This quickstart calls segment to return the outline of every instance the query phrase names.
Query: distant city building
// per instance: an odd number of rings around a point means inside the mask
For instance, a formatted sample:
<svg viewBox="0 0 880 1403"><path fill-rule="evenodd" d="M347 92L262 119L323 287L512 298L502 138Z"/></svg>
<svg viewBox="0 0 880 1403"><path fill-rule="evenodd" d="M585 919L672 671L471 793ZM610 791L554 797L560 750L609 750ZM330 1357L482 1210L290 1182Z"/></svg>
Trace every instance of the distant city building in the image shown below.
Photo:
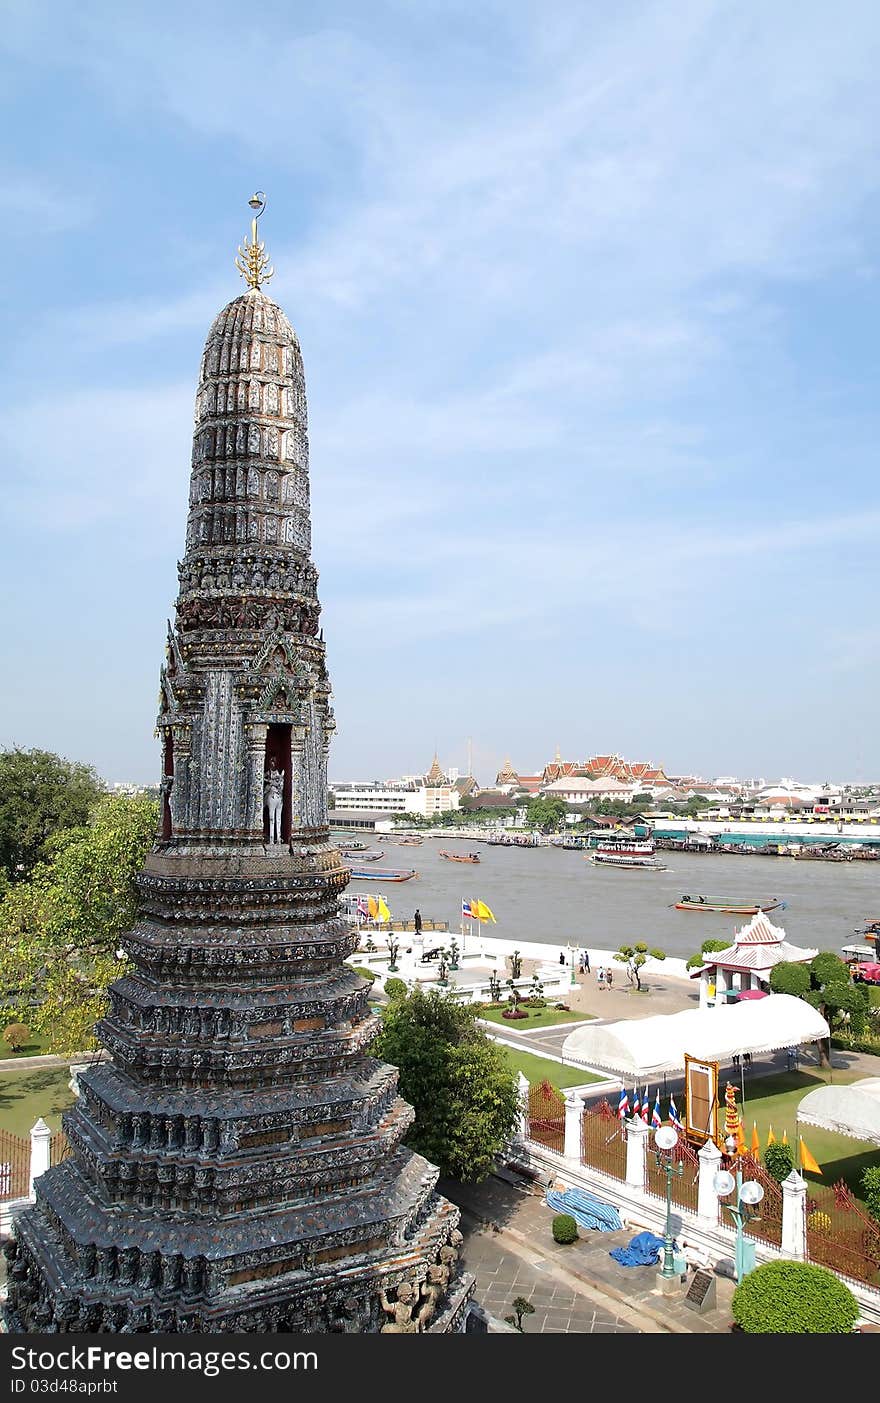
<svg viewBox="0 0 880 1403"><path fill-rule="evenodd" d="M329 787L337 808L362 813L409 813L425 817L456 810L460 807L461 791L443 772L436 754L427 775L408 776L396 781L380 782L332 782Z"/></svg>

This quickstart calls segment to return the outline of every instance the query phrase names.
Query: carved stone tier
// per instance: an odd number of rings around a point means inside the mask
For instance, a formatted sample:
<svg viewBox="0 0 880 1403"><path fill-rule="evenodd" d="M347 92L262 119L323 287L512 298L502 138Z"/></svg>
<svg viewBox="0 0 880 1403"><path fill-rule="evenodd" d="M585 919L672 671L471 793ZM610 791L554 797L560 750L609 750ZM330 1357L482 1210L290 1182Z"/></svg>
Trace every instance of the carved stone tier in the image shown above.
<svg viewBox="0 0 880 1403"><path fill-rule="evenodd" d="M350 872L328 837L325 767L333 722L310 537L305 390L298 342L282 311L255 288L222 311L208 338L199 382L186 551L179 568L180 592L160 680L161 820L156 842L138 879L139 909L134 928L121 940L130 967L113 986L98 1032L112 1059L81 1072L79 1102L63 1117L72 1155L37 1180L37 1204L20 1216L10 1251L8 1323L12 1329L38 1332L299 1331L441 1332L461 1329L472 1282L458 1272L458 1211L436 1194L437 1170L401 1146L414 1114L397 1093L397 1072L368 1053L378 1028L366 980L346 964L357 938L338 909Z"/></svg>

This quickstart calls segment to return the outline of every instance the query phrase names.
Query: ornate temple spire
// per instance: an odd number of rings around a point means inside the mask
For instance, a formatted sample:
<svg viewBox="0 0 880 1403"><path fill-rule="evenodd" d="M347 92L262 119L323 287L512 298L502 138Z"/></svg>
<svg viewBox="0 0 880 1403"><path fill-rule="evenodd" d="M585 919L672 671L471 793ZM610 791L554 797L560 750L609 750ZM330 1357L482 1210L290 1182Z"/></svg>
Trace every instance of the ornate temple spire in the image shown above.
<svg viewBox="0 0 880 1403"><path fill-rule="evenodd" d="M432 764L428 772L425 777L426 784L430 787L437 787L446 784L447 780L439 762L439 758L437 752L435 751Z"/></svg>
<svg viewBox="0 0 880 1403"><path fill-rule="evenodd" d="M369 1055L380 1024L370 1005L370 983L349 964L359 936L339 906L351 872L331 842L327 819L327 753L333 723L310 537L305 385L299 343L286 315L259 288L269 273L255 218L240 269L250 288L221 311L209 331L198 383L186 546L160 684L161 820L156 842L137 879L138 918L119 942L128 960L96 1031L109 1056L80 1072L78 1100L62 1119L72 1153L36 1180L35 1202L17 1217L9 1257L8 1329L36 1333L376 1332L443 1333L461 1330L474 1279L458 1270L458 1210L435 1191L439 1170L401 1144L414 1115L397 1093L398 1071Z"/></svg>
<svg viewBox="0 0 880 1403"><path fill-rule="evenodd" d="M266 207L266 200L263 192L257 191L247 203L255 211L251 226L251 240L249 244L246 236L238 250L235 266L250 288L259 289L262 283L267 282L274 276L274 268L270 266L270 261L265 252L265 244L257 239L257 222Z"/></svg>

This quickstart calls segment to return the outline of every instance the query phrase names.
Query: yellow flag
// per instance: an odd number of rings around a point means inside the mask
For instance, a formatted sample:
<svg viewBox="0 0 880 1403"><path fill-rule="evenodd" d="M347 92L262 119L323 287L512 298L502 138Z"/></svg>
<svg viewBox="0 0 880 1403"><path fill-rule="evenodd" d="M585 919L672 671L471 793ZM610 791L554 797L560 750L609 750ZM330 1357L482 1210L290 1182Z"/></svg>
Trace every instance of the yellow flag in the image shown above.
<svg viewBox="0 0 880 1403"><path fill-rule="evenodd" d="M787 1133L784 1129L781 1143L784 1145L788 1145Z"/></svg>
<svg viewBox="0 0 880 1403"><path fill-rule="evenodd" d="M742 1121L737 1123L736 1136L737 1146L736 1144L737 1154L741 1155L746 1152L746 1148Z"/></svg>
<svg viewBox="0 0 880 1403"><path fill-rule="evenodd" d="M383 898L380 896L377 903L378 907L377 915L379 920L384 923L391 920L390 912Z"/></svg>
<svg viewBox="0 0 880 1403"><path fill-rule="evenodd" d="M767 1144L768 1146L772 1144L776 1143L776 1138L772 1129L772 1124L770 1124L768 1129Z"/></svg>
<svg viewBox="0 0 880 1403"><path fill-rule="evenodd" d="M483 921L488 921L493 923L497 923L494 915L488 906L484 902L477 900L476 904L478 920Z"/></svg>
<svg viewBox="0 0 880 1403"><path fill-rule="evenodd" d="M753 1121L753 1130L751 1140L751 1152L754 1157L757 1157L760 1153L760 1142L757 1130L756 1122Z"/></svg>
<svg viewBox="0 0 880 1403"><path fill-rule="evenodd" d="M374 919L377 915L378 909L376 898L372 896L369 896L367 902L369 916Z"/></svg>
<svg viewBox="0 0 880 1403"><path fill-rule="evenodd" d="M800 1148L801 1168L815 1174L822 1175L822 1170L806 1146L802 1138L800 1138Z"/></svg>

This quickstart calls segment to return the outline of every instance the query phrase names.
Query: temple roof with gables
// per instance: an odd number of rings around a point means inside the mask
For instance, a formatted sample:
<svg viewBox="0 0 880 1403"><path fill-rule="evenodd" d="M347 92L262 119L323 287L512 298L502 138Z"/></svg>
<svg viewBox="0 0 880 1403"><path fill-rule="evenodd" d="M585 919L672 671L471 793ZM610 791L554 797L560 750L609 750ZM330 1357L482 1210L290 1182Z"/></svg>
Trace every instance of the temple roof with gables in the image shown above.
<svg viewBox="0 0 880 1403"><path fill-rule="evenodd" d="M706 970L720 967L743 970L750 970L757 973L768 972L775 966L784 962L808 963L818 954L818 950L795 947L787 941L784 929L773 924L765 912L759 910L745 926L735 933L734 943L726 949L706 954L703 965L692 973L693 978Z"/></svg>
<svg viewBox="0 0 880 1403"><path fill-rule="evenodd" d="M442 769L439 762L438 754L435 752L431 766L425 777L425 782L427 786L432 787L442 786L448 783L447 778Z"/></svg>

